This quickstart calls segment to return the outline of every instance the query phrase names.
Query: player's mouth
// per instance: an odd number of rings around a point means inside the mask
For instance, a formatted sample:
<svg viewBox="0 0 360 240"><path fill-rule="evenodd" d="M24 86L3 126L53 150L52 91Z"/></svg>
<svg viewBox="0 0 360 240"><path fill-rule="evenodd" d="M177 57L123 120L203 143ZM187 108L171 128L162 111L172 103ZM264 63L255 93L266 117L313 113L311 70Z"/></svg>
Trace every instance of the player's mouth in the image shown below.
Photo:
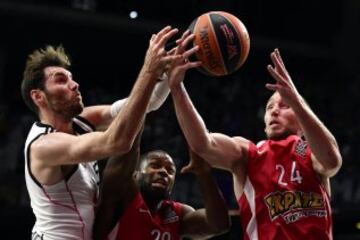
<svg viewBox="0 0 360 240"><path fill-rule="evenodd" d="M152 184L152 186L156 187L167 188L168 186L168 182L167 180L163 178L159 178L159 179L154 180Z"/></svg>
<svg viewBox="0 0 360 240"><path fill-rule="evenodd" d="M275 126L280 124L279 121L275 120L272 120L269 122L269 126Z"/></svg>

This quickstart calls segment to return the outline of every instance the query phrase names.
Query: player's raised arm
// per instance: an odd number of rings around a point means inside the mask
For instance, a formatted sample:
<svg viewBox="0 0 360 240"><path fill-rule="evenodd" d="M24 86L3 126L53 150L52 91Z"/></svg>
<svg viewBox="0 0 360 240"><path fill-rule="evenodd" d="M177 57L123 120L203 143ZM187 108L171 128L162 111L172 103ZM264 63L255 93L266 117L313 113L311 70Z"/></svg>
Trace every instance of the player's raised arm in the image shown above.
<svg viewBox="0 0 360 240"><path fill-rule="evenodd" d="M185 74L188 69L196 67L201 64L198 62L189 62L186 60L192 53L184 50L186 45L193 39L193 35L184 34L183 38L179 45L178 53L182 53L184 57L184 61L177 61L170 70L169 75L169 83L178 121L182 130L191 149L208 161L213 165L224 168L231 169L236 162L240 160L245 160L248 147L248 142L246 139L238 137L236 138L232 138L223 134L210 134L208 131L202 118L194 106L182 82L184 79Z"/></svg>
<svg viewBox="0 0 360 240"><path fill-rule="evenodd" d="M96 212L93 230L93 236L94 240L101 240L105 239L114 227L130 203L135 197L138 191L138 188L134 178L134 173L140 157L140 144L142 132L140 132L135 140L133 145L129 152L122 155L117 155L110 158L109 159L103 173L103 180L100 186L100 197L96 208Z"/></svg>
<svg viewBox="0 0 360 240"><path fill-rule="evenodd" d="M342 159L336 139L329 130L314 113L309 106L298 92L290 76L285 67L285 65L281 57L278 49L276 49L271 54L271 59L274 66L268 65L268 70L271 75L276 81L274 84L266 84L267 88L278 92L284 101L286 103L292 108L299 122L302 131L312 150L315 170L320 174L326 177L334 176L340 168L342 163Z"/></svg>
<svg viewBox="0 0 360 240"><path fill-rule="evenodd" d="M195 210L190 206L183 204L183 212L180 231L181 235L194 238L206 238L226 232L230 227L230 220L227 207L224 199L211 173L211 169L210 165L193 152L190 150L190 155L191 159L189 164L180 171L183 173L187 173L191 172L195 174L199 183L203 198L205 208Z"/></svg>
<svg viewBox="0 0 360 240"><path fill-rule="evenodd" d="M106 131L89 133L81 136L72 135L55 127L57 131L66 133L52 133L41 137L33 143L31 152L33 157L48 166L77 163L96 160L116 154L121 154L129 151L136 135L139 131L140 125L145 115L149 100L157 80L164 71L166 64L179 56L173 55L167 56L164 46L167 40L177 32L177 29L171 29L171 27L166 27L158 33L153 35L150 40L149 47L146 54L143 66L139 74L136 82L125 105L116 116ZM52 116L51 109L40 107L40 115L43 121L47 122L54 121ZM39 106L43 106L40 97L41 93L41 89L31 90L31 96ZM76 90L76 84L69 76L68 81L70 86ZM58 80L52 80L57 84Z"/></svg>

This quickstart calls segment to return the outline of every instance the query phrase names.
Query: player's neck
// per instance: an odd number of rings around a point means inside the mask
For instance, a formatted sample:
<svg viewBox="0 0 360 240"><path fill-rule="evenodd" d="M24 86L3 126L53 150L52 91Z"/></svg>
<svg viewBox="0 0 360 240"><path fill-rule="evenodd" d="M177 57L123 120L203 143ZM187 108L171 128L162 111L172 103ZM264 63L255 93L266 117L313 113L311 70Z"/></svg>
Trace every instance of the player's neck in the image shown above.
<svg viewBox="0 0 360 240"><path fill-rule="evenodd" d="M159 201L147 202L147 207L148 205L149 211L150 211L152 215L159 211L159 208L160 210L162 204L162 200Z"/></svg>
<svg viewBox="0 0 360 240"><path fill-rule="evenodd" d="M45 124L49 125L53 127L59 132L63 132L71 134L73 133L72 124L72 120L70 119L64 119L64 118L53 115L50 115L44 114L40 116L40 121Z"/></svg>
<svg viewBox="0 0 360 240"><path fill-rule="evenodd" d="M142 196L144 200L145 201L148 208L152 215L153 214L155 213L160 209L163 198L159 198L159 196L151 193L149 194L145 193L147 192L142 191Z"/></svg>

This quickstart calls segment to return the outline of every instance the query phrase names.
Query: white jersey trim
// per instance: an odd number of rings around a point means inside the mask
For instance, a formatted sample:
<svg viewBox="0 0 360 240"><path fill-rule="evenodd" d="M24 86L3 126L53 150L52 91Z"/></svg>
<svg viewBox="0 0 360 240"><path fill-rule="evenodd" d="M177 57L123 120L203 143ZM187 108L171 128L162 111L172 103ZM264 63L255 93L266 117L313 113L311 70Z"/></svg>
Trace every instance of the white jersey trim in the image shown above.
<svg viewBox="0 0 360 240"><path fill-rule="evenodd" d="M246 230L246 231L248 235L251 240L258 240L258 230L256 218L256 212L255 195L255 191L253 185L252 185L250 180L249 177L247 177L245 183L244 189L244 193L248 202L250 209L251 213L251 217L250 220L247 225Z"/></svg>
<svg viewBox="0 0 360 240"><path fill-rule="evenodd" d="M79 119L77 118L73 118L73 122L79 126L84 130L87 132L92 132L93 130L90 126L83 122Z"/></svg>

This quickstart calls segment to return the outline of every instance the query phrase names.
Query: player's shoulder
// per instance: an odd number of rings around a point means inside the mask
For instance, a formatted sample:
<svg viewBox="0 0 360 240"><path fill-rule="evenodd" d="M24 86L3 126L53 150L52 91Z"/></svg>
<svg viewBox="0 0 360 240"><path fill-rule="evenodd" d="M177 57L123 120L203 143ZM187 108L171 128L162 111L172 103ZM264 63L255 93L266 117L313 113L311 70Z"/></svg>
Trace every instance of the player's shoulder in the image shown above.
<svg viewBox="0 0 360 240"><path fill-rule="evenodd" d="M267 141L268 140L262 140L258 141L255 145L257 148L261 148L266 145Z"/></svg>
<svg viewBox="0 0 360 240"><path fill-rule="evenodd" d="M31 141L32 142L38 138L42 135L50 133L55 131L53 127L49 125L39 122L34 122L32 126L29 131L27 138L27 141Z"/></svg>
<svg viewBox="0 0 360 240"><path fill-rule="evenodd" d="M192 213L195 212L195 209L191 206L187 204L184 203L174 202L175 203L174 207L178 209L178 212L180 216L181 221L182 220L188 216Z"/></svg>
<svg viewBox="0 0 360 240"><path fill-rule="evenodd" d="M36 147L40 147L45 144L46 146L48 136L56 132L56 131L51 125L45 124L41 122L35 122L30 130L27 138L26 145L30 147L32 150L38 148Z"/></svg>
<svg viewBox="0 0 360 240"><path fill-rule="evenodd" d="M247 149L248 149L250 144L253 144L251 143L253 142L248 139L241 136L236 136L232 137L233 141L238 145L236 146L239 146L244 149L244 148Z"/></svg>
<svg viewBox="0 0 360 240"><path fill-rule="evenodd" d="M182 211L186 213L187 212L192 212L196 210L191 206L187 204L184 203L174 202L175 205L173 206L177 206L176 205L181 208Z"/></svg>

